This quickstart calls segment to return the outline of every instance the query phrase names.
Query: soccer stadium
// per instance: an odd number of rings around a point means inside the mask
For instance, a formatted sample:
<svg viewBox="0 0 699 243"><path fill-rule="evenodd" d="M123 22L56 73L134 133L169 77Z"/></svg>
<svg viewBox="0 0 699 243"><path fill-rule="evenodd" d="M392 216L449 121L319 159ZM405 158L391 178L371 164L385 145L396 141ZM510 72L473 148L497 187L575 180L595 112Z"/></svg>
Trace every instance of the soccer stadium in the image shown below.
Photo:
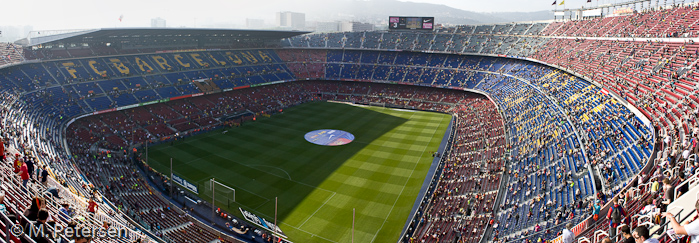
<svg viewBox="0 0 699 243"><path fill-rule="evenodd" d="M0 146L3 161L0 188L0 243L39 242L302 242L526 242L580 243L617 242L694 242L698 239L699 168L699 71L699 3L658 1L617 1L603 5L556 11L551 20L492 24L443 26L365 31L320 33L307 31L198 28L106 28L35 33L11 43L0 43ZM425 17L425 23L440 19Z"/></svg>

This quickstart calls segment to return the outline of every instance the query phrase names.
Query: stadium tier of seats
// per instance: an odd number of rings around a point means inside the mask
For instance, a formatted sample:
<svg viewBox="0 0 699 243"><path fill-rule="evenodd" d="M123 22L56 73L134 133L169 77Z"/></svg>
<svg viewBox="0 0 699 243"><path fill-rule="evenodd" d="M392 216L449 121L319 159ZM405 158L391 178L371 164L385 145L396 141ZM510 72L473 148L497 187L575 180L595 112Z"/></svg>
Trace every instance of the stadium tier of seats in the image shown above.
<svg viewBox="0 0 699 243"><path fill-rule="evenodd" d="M549 23L515 23L517 24L497 25L464 26L453 27L433 32L384 32L380 31L372 32L347 32L304 35L282 40L280 45L284 47L303 48L332 48L396 50L458 53L470 53L499 54L515 56L529 56L542 44L546 42L548 38L538 38Z"/></svg>
<svg viewBox="0 0 699 243"><path fill-rule="evenodd" d="M598 94L600 89L584 81L539 64L491 57L411 52L386 52L363 50L282 49L278 50L221 51L151 54L49 61L4 69L8 82L4 88L5 92L28 93L18 105L30 110L32 124L70 124L64 136L71 154L80 170L56 169L58 175L77 191L88 181L99 187L107 198L151 231L154 221L150 214L163 210L168 205L142 188L129 187L144 182L118 162L103 164L93 158L98 148L121 152L133 144L168 139L177 135L210 130L227 124L220 117L232 114L259 114L313 99L315 90L324 99L374 104L381 103L416 109L435 110L456 114L465 119L457 127L458 147L444 158L459 162L445 167L431 203L425 207L409 237L431 240L456 235L440 235L447 228L457 229L461 237L473 242L482 238L486 228L473 226L494 225L489 219L498 218L497 223L506 227L494 231L495 236L526 237L535 225L540 224L550 230L562 222L578 222L584 217L558 218L537 214L531 217L524 209L530 206L542 210L546 208L544 201L553 200L553 208L578 202L594 193L592 174L587 167L588 156L598 155L597 149L610 155L599 160L610 164L612 153L625 152L624 166L616 170L621 175L605 185L608 189L627 182L648 155L629 149L649 134L647 130L625 132L626 139L620 144L613 139L601 140L612 127L639 126L631 120L632 114L622 106ZM490 102L465 100L454 97L455 90L439 92L418 86L456 87L481 90L493 95L496 104L503 108L511 143L516 145L507 154L512 161L507 174L511 185L500 191L506 163L504 134L489 132L490 140L460 133L477 125L463 112L474 112L470 107L476 104L484 111L494 112ZM289 80L300 79L322 79L354 81L391 82L416 85L412 88L390 85L333 84L329 90L318 84L267 85L254 88L238 89L272 82ZM181 238L171 229L190 224L185 220L167 223L165 231L160 228L157 234L169 239ZM471 174L467 168L487 164L486 174ZM597 121L598 116L618 115L614 121ZM536 170L543 176L529 179L523 175ZM595 124L592 130L582 133L582 124ZM463 203L473 201L464 207L446 206L456 201ZM471 188L477 183L481 192L463 189L456 193L457 188ZM52 140L40 140L43 144L63 140L54 134ZM234 123L244 122L252 116L238 116ZM107 171L124 177L98 176ZM590 148L584 151L580 141L594 141L586 144ZM497 212L497 205L508 205L507 210ZM60 151L53 151L53 158L63 156ZM576 114L574 122L563 114ZM80 119L68 119L81 115L87 117ZM445 197L451 189L454 197ZM446 181L459 176L458 181ZM77 180L83 174L87 179ZM581 209L573 214L582 215ZM561 107L562 101L570 105ZM489 126L476 129L493 129Z"/></svg>
<svg viewBox="0 0 699 243"><path fill-rule="evenodd" d="M439 242L449 239L459 238L466 242L476 242L482 237L484 226L488 223L500 184L505 160L504 154L506 145L502 119L491 101L484 99L471 99L459 102L454 112L456 119L455 132L454 136L455 142L444 156L444 170L433 196L424 212L411 238L420 242Z"/></svg>
<svg viewBox="0 0 699 243"><path fill-rule="evenodd" d="M0 89L3 93L3 124L6 146L23 155L31 154L38 164L49 166L54 183L77 200L93 195L91 184L103 195L99 207L113 208L91 224L103 221L141 227L174 243L194 236L207 241L233 241L176 210L168 210L168 200L150 191L145 178L121 157L95 159L107 150L118 154L138 142L167 140L182 134L196 133L247 121L255 115L318 99L393 106L450 113L458 118L450 146L442 157L439 173L408 224L403 242L440 242L457 238L469 243L484 240L515 242L560 239L559 234L568 222L577 225L573 230L580 241L598 242L613 230L605 218L612 197L621 198L630 226L651 225L655 236L668 243L664 229L642 212L648 199L657 199L660 191L687 192L696 177L693 154L696 150L698 105L696 66L699 48L692 40L679 37L697 37L697 5L643 11L624 16L546 23L521 23L451 27L432 32L390 32L380 31L312 34L281 40L282 49L227 50L156 53L147 50L131 53L109 49L33 51L17 55L46 60L0 68ZM21 212L29 200L13 176L7 177L11 201ZM488 94L488 98L466 95L459 89L470 89ZM593 204L601 203L600 219L592 219ZM126 214L137 223L131 223L111 214ZM660 180L669 179L668 189L657 189ZM46 188L32 183L35 192ZM493 118L484 124L479 117ZM627 37L643 37L649 40L635 40ZM66 133L55 131L65 126ZM250 231L237 237L251 236Z"/></svg>

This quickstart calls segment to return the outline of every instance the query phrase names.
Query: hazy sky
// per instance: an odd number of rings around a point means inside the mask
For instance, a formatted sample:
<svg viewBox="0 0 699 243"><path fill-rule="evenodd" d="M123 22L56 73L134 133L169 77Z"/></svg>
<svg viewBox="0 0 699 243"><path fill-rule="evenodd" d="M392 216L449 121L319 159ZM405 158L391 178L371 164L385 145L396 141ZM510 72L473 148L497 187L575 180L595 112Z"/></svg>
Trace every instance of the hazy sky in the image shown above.
<svg viewBox="0 0 699 243"><path fill-rule="evenodd" d="M11 0L3 2L0 17L0 25L29 25L34 26L34 30L55 30L118 27L145 27L150 25L150 19L157 17L166 19L168 27L203 27L219 25L238 26L243 26L246 18L264 19L269 24L273 21L275 12L284 11L292 11L305 12L322 11L323 6L340 0L229 0L120 0L116 1L92 0ZM412 0L412 2L424 2L442 4L461 9L480 12L527 11L552 10L552 0ZM586 0L568 0L566 4L583 4ZM307 20L313 20L313 14L307 14ZM123 14L124 18L121 22L117 19ZM377 1L375 0L352 0L356 1Z"/></svg>

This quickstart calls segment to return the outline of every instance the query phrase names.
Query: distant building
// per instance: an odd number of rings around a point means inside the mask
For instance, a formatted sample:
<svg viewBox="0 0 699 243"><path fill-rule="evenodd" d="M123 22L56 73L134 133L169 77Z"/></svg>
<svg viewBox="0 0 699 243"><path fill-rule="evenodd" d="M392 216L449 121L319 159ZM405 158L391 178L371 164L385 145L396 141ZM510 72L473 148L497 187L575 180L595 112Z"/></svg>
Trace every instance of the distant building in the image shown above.
<svg viewBox="0 0 699 243"><path fill-rule="evenodd" d="M276 15L276 26L283 28L288 28L292 30L305 30L305 13L300 13L290 12L278 12Z"/></svg>
<svg viewBox="0 0 699 243"><path fill-rule="evenodd" d="M333 22L317 22L317 24L315 32L352 32L373 31L374 29L374 25L369 23L365 23L349 21L335 21Z"/></svg>
<svg viewBox="0 0 699 243"><path fill-rule="evenodd" d="M22 38L24 38L33 30L33 26L0 26L0 42L13 42Z"/></svg>
<svg viewBox="0 0 699 243"><path fill-rule="evenodd" d="M246 21L246 28L251 29L260 29L264 28L264 20L260 19L251 19L247 18Z"/></svg>
<svg viewBox="0 0 699 243"><path fill-rule="evenodd" d="M340 22L334 21L336 22L317 22L316 28L315 32L339 32L340 30Z"/></svg>
<svg viewBox="0 0 699 243"><path fill-rule="evenodd" d="M151 19L151 27L154 28L165 28L166 26L166 20L163 19L159 17L157 18Z"/></svg>
<svg viewBox="0 0 699 243"><path fill-rule="evenodd" d="M373 31L374 29L374 25L369 23L353 22L342 22L340 27L340 31L345 32L356 32L369 31Z"/></svg>

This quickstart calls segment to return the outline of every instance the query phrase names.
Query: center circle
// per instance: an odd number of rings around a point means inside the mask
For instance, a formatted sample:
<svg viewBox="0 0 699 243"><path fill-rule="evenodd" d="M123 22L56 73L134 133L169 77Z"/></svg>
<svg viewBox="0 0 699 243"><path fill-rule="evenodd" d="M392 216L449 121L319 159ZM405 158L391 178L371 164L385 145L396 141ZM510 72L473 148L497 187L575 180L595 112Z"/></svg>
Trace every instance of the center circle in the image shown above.
<svg viewBox="0 0 699 243"><path fill-rule="evenodd" d="M348 132L340 130L326 129L320 129L322 130L317 130L306 133L304 137L307 141L318 145L331 146L335 146L347 144L354 140L354 135Z"/></svg>

